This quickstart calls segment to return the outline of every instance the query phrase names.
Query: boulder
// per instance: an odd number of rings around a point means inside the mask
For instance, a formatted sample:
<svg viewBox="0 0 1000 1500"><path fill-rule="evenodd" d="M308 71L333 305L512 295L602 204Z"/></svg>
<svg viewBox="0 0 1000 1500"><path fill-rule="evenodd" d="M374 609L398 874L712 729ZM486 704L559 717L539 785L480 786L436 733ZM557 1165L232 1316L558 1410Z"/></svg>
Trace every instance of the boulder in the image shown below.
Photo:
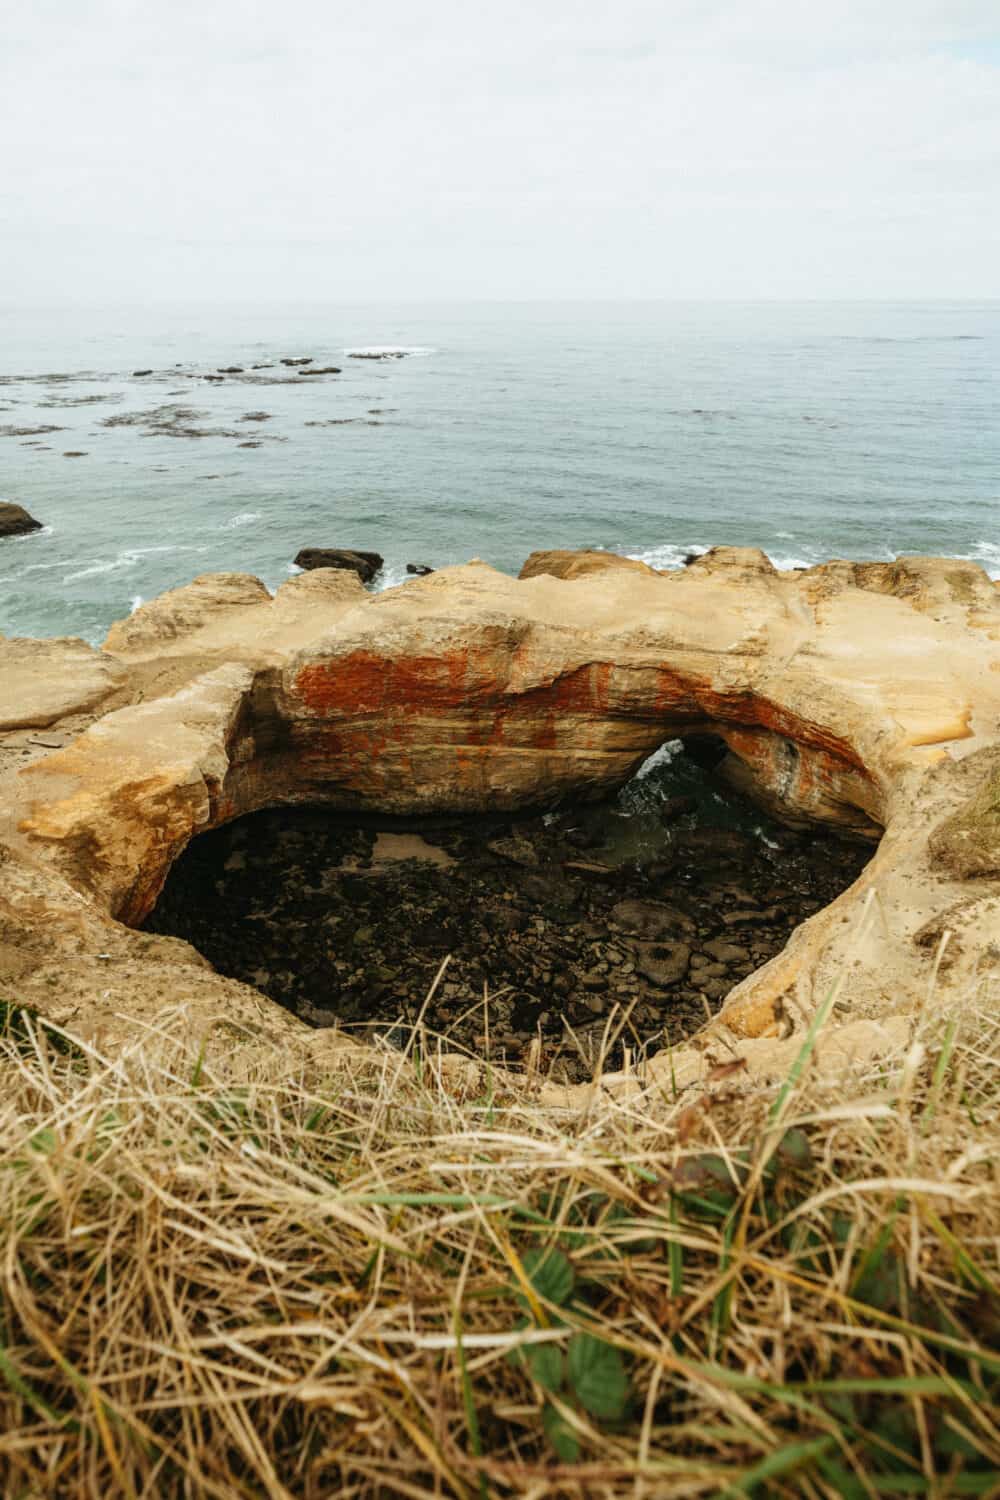
<svg viewBox="0 0 1000 1500"><path fill-rule="evenodd" d="M309 547L300 550L294 559L295 565L306 570L325 568L352 571L365 583L370 582L382 568L385 559L378 553L358 550Z"/></svg>
<svg viewBox="0 0 1000 1500"><path fill-rule="evenodd" d="M522 566L519 576L522 580L544 575L549 575L566 580L586 578L595 574L615 573L628 573L657 578L656 572L645 563L610 552L583 549L579 550L553 550L533 552Z"/></svg>
<svg viewBox="0 0 1000 1500"><path fill-rule="evenodd" d="M29 514L22 506L9 502L0 502L0 538L26 534L42 529L42 524Z"/></svg>
<svg viewBox="0 0 1000 1500"><path fill-rule="evenodd" d="M406 564L406 574L413 576L427 576L436 571L430 566L411 562Z"/></svg>

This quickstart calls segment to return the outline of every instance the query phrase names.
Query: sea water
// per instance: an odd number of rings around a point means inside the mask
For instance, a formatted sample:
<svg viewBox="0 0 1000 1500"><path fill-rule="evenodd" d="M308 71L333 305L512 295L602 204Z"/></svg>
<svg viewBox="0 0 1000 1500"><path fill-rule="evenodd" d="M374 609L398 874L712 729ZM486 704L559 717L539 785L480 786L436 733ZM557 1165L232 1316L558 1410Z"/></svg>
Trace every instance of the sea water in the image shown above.
<svg viewBox="0 0 1000 1500"><path fill-rule="evenodd" d="M21 503L45 525L40 533L0 542L0 633L32 635L73 634L94 641L143 600L209 571L250 571L273 589L294 571L293 558L306 545L378 550L387 560L379 587L402 581L408 561L438 567L478 556L512 574L536 547L600 547L673 568L689 553L718 543L761 546L779 567L803 566L834 557L888 559L909 551L970 558L1000 577L1000 303L620 303L599 304L185 307L47 309L0 308L0 498ZM307 358L343 373L308 375L281 360Z"/></svg>

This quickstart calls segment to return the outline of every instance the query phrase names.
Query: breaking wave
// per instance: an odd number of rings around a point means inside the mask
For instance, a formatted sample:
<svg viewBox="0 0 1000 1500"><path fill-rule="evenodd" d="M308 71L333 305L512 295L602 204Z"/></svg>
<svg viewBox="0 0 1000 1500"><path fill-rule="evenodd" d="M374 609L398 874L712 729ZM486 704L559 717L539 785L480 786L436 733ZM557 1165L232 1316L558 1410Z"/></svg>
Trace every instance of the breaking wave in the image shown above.
<svg viewBox="0 0 1000 1500"><path fill-rule="evenodd" d="M203 552L207 549L202 546L169 544L142 548L123 549L112 559L92 559L88 565L64 576L62 584L80 581L89 577L128 570L139 565L143 558L151 555L174 552L181 553Z"/></svg>

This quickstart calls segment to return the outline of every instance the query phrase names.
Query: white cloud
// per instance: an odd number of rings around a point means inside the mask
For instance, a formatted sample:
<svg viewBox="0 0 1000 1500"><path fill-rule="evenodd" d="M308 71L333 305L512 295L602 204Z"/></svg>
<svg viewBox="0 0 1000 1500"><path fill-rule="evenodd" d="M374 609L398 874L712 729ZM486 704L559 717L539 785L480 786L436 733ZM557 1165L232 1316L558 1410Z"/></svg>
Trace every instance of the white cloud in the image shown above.
<svg viewBox="0 0 1000 1500"><path fill-rule="evenodd" d="M1000 34L993 0L829 0L821 7L785 0L660 1L516 0L479 12L462 0L387 0L366 10L340 0L219 0L154 7L145 0L37 0L9 17L0 69L0 137L7 145L0 183L0 297L207 296L394 298L429 296L1000 296Z"/></svg>

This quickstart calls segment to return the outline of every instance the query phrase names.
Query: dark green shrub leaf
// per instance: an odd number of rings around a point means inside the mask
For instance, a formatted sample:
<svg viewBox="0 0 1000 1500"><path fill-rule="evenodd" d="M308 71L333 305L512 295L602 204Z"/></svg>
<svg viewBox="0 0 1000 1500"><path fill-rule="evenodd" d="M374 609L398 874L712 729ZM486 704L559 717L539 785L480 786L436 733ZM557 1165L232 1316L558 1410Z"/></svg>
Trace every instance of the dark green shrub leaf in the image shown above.
<svg viewBox="0 0 1000 1500"><path fill-rule="evenodd" d="M623 1414L628 1394L628 1379L621 1354L614 1346L587 1333L579 1332L571 1337L567 1351L567 1373L569 1384L580 1403L594 1416L608 1420L616 1420Z"/></svg>
<svg viewBox="0 0 1000 1500"><path fill-rule="evenodd" d="M578 1460L580 1452L579 1441L575 1432L556 1409L550 1404L546 1403L542 1416L543 1428L552 1447L559 1459L566 1463L573 1463Z"/></svg>
<svg viewBox="0 0 1000 1500"><path fill-rule="evenodd" d="M540 1298L558 1306L564 1304L572 1294L575 1284L575 1273L569 1260L562 1252L553 1248L530 1249L524 1256L522 1263L531 1285ZM523 1304L528 1301L522 1292L517 1299Z"/></svg>
<svg viewBox="0 0 1000 1500"><path fill-rule="evenodd" d="M525 1346L522 1351L525 1364L532 1378L545 1389L558 1392L563 1382L564 1360L561 1348L556 1343L542 1343Z"/></svg>
<svg viewBox="0 0 1000 1500"><path fill-rule="evenodd" d="M737 1161L728 1162L723 1156L713 1153L703 1153L687 1158L679 1164L673 1175L673 1190L686 1209L702 1217L720 1217L727 1213L737 1199L746 1176L746 1165Z"/></svg>

